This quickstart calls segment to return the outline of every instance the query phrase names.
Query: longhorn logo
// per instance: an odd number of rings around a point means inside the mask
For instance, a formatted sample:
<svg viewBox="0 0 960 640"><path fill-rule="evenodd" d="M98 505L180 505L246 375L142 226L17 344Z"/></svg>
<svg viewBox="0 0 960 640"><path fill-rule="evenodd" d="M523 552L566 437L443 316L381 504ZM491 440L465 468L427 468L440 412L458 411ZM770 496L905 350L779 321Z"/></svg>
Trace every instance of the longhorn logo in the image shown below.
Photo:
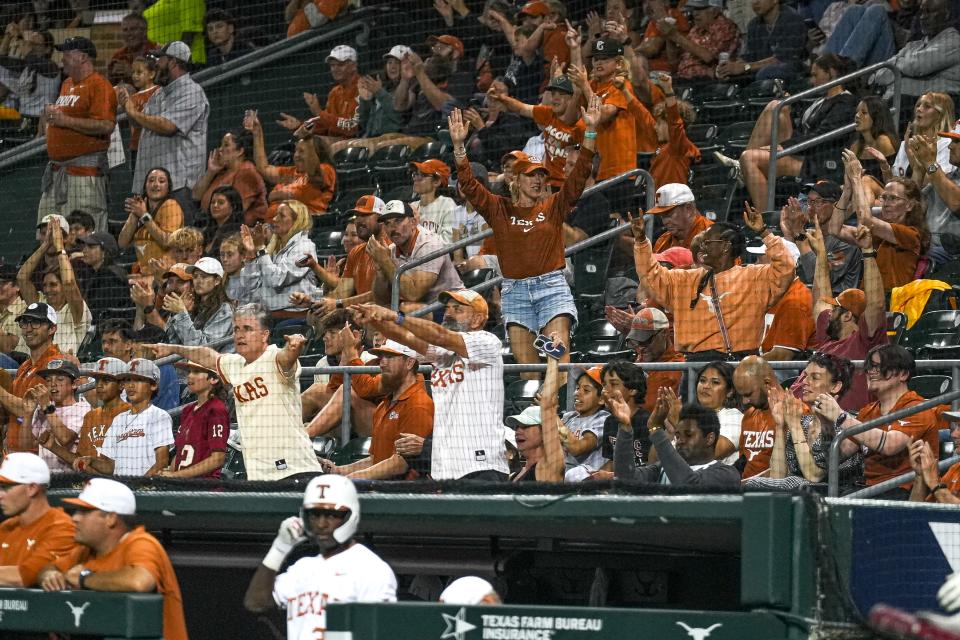
<svg viewBox="0 0 960 640"><path fill-rule="evenodd" d="M79 629L80 625L81 619L85 611L90 604L90 601L86 602L81 606L77 606L73 605L70 601L66 601L67 606L69 607L74 618L75 627Z"/></svg>
<svg viewBox="0 0 960 640"><path fill-rule="evenodd" d="M692 628L683 622L677 620L676 624L686 630L688 635L695 640L706 640L714 630L722 626L722 623L717 623L707 628Z"/></svg>

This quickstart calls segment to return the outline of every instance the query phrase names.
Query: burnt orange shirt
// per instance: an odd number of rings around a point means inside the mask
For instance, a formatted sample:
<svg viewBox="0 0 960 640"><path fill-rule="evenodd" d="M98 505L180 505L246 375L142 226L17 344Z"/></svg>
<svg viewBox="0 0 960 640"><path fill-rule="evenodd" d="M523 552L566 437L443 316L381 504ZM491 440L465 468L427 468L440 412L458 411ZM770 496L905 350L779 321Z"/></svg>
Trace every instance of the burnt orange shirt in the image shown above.
<svg viewBox="0 0 960 640"><path fill-rule="evenodd" d="M950 467L946 473L940 478L940 482L946 485L949 492L955 496L960 497L960 462ZM937 502L935 495L931 492L926 498L926 502L935 503Z"/></svg>
<svg viewBox="0 0 960 640"><path fill-rule="evenodd" d="M675 71L675 66L670 60L666 53L667 49L666 44L661 50L660 55L648 59L650 70L655 70L673 72ZM676 21L676 27L677 31L685 35L689 32L690 28L689 23L680 8L670 8L667 13L671 17ZM651 19L648 23L644 35L644 39L659 37L663 37L657 25L657 21Z"/></svg>
<svg viewBox="0 0 960 640"><path fill-rule="evenodd" d="M582 193L592 165L593 151L583 148L573 170L559 191L531 207L520 207L513 204L509 198L494 195L475 178L467 162L457 162L458 178L461 191L493 230L502 273L506 278L519 279L541 275L564 268L565 263L562 225Z"/></svg>
<svg viewBox="0 0 960 640"><path fill-rule="evenodd" d="M652 413L656 405L658 390L662 387L667 387L672 388L674 392L679 392L683 371L650 371L647 375L647 389L645 398L642 407L647 411ZM672 344L657 362L681 362L685 361L685 357L680 353L674 350Z"/></svg>
<svg viewBox="0 0 960 640"><path fill-rule="evenodd" d="M781 299L767 311L767 316L770 321L761 344L761 351L765 353L777 347L783 347L799 351L805 350L813 341L816 328L812 317L813 301L810 291L798 277L791 284Z"/></svg>
<svg viewBox="0 0 960 640"><path fill-rule="evenodd" d="M660 253L672 247L682 247L690 249L693 240L698 234L712 226L715 223L701 214L698 214L694 220L693 224L686 237L680 240L669 231L664 232L656 241L653 249L654 253Z"/></svg>
<svg viewBox="0 0 960 640"><path fill-rule="evenodd" d="M316 6L320 13L327 17L329 20L333 20L347 6L347 0L313 0L313 4ZM287 32L287 37L291 37L297 34L310 29L311 27L303 9L300 9L289 24Z"/></svg>
<svg viewBox="0 0 960 640"><path fill-rule="evenodd" d="M155 85L147 89L138 92L130 96L130 100L142 110L152 95L159 89L159 85ZM142 129L131 120L128 120L131 134L130 139L130 148L133 152L138 150L139 142Z"/></svg>
<svg viewBox="0 0 960 640"><path fill-rule="evenodd" d="M913 281L921 251L920 234L919 230L910 226L894 223L890 223L896 240L896 244L890 243L884 240L874 238L874 246L877 251L876 261L881 274L885 292Z"/></svg>
<svg viewBox="0 0 960 640"><path fill-rule="evenodd" d="M627 102L620 90L610 81L602 83L592 82L591 86L595 94L601 98L604 105L612 105L619 109L615 117L597 129L596 147L601 159L597 178L598 182L636 168L637 145L636 140L636 129L633 117L627 109ZM624 87L624 91L633 91L629 83Z"/></svg>
<svg viewBox="0 0 960 640"><path fill-rule="evenodd" d="M108 80L98 73L94 72L76 84L71 78L65 79L55 106L58 111L71 117L116 122L117 100L115 92ZM60 161L98 152L105 152L109 147L110 135L96 136L83 134L69 128L50 125L46 129L46 137L48 154L51 160ZM84 167L69 170L76 175L97 175L93 167Z"/></svg>
<svg viewBox="0 0 960 640"><path fill-rule="evenodd" d="M775 423L772 415L768 409L762 411L754 407L750 407L744 414L741 424L741 435L739 445L740 455L746 457L747 463L742 474L742 479L747 479L767 470L769 467L775 435Z"/></svg>
<svg viewBox="0 0 960 640"><path fill-rule="evenodd" d="M294 166L277 167L282 182L275 187L288 193L291 199L299 201L306 205L313 215L326 213L329 204L332 200L336 184L336 171L332 165L322 163L319 174L313 181L307 174L299 172ZM279 202L273 202L268 209L267 219L272 220L280 204Z"/></svg>
<svg viewBox="0 0 960 640"><path fill-rule="evenodd" d="M342 275L345 278L351 278L353 282L355 296L372 291L372 286L377 272L376 264L366 251L366 242L350 250Z"/></svg>
<svg viewBox="0 0 960 640"><path fill-rule="evenodd" d="M634 99L630 100L627 108L634 120L636 145L638 152L653 152L660 146L656 134L656 120L645 105L634 96Z"/></svg>
<svg viewBox="0 0 960 640"><path fill-rule="evenodd" d="M552 61L555 56L564 69L570 61L570 51L565 39L565 30L558 28L551 31L547 31L543 33L541 47L544 64L543 79L540 88L541 93L545 90L550 80L552 69Z"/></svg>
<svg viewBox="0 0 960 640"><path fill-rule="evenodd" d="M28 525L21 524L19 515L9 518L0 524L0 566L18 566L21 579L25 588L36 587L38 574L45 566L70 553L74 548L75 527L70 517L61 508L51 508L34 522Z"/></svg>
<svg viewBox="0 0 960 640"><path fill-rule="evenodd" d="M657 186L671 183L687 184L689 178L689 170L691 163L698 162L700 158L700 150L687 137L684 124L676 104L666 107L665 113L668 126L669 136L668 142L657 147L656 154L651 162L650 172Z"/></svg>
<svg viewBox="0 0 960 640"><path fill-rule="evenodd" d="M102 557L94 557L89 547L77 545L71 553L58 559L54 564L59 571L65 572L79 563L94 572L104 572L115 571L128 567L139 567L148 571L156 580L156 592L163 596L163 637L167 640L188 640L180 588L170 560L159 541L140 526L130 531L112 550Z"/></svg>
<svg viewBox="0 0 960 640"><path fill-rule="evenodd" d="M64 355L56 345L52 344L41 356L39 360L35 362L28 358L18 369L10 390L13 395L19 398L23 398L28 390L42 383L43 379L36 373L45 368L51 360L60 358ZM22 419L11 414L8 418L6 439L4 443L6 453L22 451L38 454L38 447L26 448L20 448L18 444L23 429L30 430L29 424L24 425Z"/></svg>
<svg viewBox="0 0 960 640"><path fill-rule="evenodd" d="M98 456L98 449L102 446L106 434L116 416L130 409L130 404L119 400L116 405L110 409L99 407L88 411L84 418L78 437L77 456Z"/></svg>
<svg viewBox="0 0 960 640"><path fill-rule="evenodd" d="M411 433L426 438L432 433L434 414L434 402L427 392L422 378L418 376L418 380L406 389L395 400L392 394L382 400L375 410L373 417L373 428L370 454L374 464L390 458L395 452L395 442L400 433Z"/></svg>
<svg viewBox="0 0 960 640"><path fill-rule="evenodd" d="M544 163L550 174L550 185L561 185L564 180L564 170L568 149L581 143L585 129L585 125L581 118L573 125L568 125L555 115L551 107L544 105L533 106L533 121L543 129L545 152L545 159Z"/></svg>
<svg viewBox="0 0 960 640"><path fill-rule="evenodd" d="M345 138L355 137L358 133L359 115L359 97L358 80L359 76L356 76L346 84L337 84L330 91L324 111L323 111L307 121L316 124L314 133L322 135Z"/></svg>
<svg viewBox="0 0 960 640"><path fill-rule="evenodd" d="M898 431L916 440L924 440L935 453L939 451L938 410L934 407L878 428L887 432ZM886 456L872 450L864 456L864 479L867 486L874 485L912 470L909 458L908 445L897 454ZM925 398L912 391L902 394L890 413L925 402ZM858 420L863 423L883 415L878 400L863 407L858 416ZM912 487L912 483L907 483L900 486L908 490Z"/></svg>
<svg viewBox="0 0 960 640"><path fill-rule="evenodd" d="M201 208L208 213L214 190L222 186L231 186L237 190L241 197L246 220L262 220L266 217L267 206L266 197L267 189L263 179L252 162L245 160L233 170L225 170L215 176L201 198Z"/></svg>

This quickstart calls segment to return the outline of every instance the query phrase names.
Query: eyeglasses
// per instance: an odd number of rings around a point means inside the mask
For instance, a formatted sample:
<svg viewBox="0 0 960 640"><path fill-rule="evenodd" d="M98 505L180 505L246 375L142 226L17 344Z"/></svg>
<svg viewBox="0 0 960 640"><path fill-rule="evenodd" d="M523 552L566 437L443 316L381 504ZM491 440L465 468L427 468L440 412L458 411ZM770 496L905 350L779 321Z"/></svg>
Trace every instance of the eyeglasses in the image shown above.
<svg viewBox="0 0 960 640"><path fill-rule="evenodd" d="M880 371L881 367L881 363L877 361L868 361L864 363L864 370L868 373L872 371Z"/></svg>
<svg viewBox="0 0 960 640"><path fill-rule="evenodd" d="M35 329L40 327L47 323L42 320L38 320L25 319L17 321L17 325L22 329L27 328Z"/></svg>
<svg viewBox="0 0 960 640"><path fill-rule="evenodd" d="M710 239L702 240L700 244L704 245L715 242L724 243L730 242L729 241L729 240L721 238L719 239Z"/></svg>
<svg viewBox="0 0 960 640"><path fill-rule="evenodd" d="M884 203L888 203L888 202L892 203L898 201L905 201L908 199L903 197L890 194L882 194L879 196L879 200Z"/></svg>

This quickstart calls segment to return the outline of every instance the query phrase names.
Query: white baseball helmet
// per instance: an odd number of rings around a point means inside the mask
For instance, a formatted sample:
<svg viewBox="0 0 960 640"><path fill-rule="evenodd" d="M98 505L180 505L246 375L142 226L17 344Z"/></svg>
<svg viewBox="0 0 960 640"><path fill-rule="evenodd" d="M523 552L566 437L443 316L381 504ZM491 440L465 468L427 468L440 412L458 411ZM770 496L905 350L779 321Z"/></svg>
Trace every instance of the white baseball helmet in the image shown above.
<svg viewBox="0 0 960 640"><path fill-rule="evenodd" d="M348 511L349 515L341 525L334 531L333 536L337 542L343 544L349 540L355 535L360 519L360 506L356 490L352 481L342 475L326 474L314 478L309 482L305 490L301 510L301 516L306 522L304 510L315 508L324 508Z"/></svg>

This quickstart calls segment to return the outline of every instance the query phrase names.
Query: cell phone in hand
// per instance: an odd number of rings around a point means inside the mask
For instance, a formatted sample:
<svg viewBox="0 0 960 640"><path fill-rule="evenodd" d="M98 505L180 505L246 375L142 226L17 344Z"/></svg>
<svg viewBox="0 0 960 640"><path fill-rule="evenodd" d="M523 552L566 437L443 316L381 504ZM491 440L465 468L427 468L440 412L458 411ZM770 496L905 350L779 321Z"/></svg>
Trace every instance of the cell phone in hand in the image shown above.
<svg viewBox="0 0 960 640"><path fill-rule="evenodd" d="M534 345L538 350L543 352L547 356L558 361L566 352L566 348L563 344L554 342L548 337L541 334L535 338Z"/></svg>

